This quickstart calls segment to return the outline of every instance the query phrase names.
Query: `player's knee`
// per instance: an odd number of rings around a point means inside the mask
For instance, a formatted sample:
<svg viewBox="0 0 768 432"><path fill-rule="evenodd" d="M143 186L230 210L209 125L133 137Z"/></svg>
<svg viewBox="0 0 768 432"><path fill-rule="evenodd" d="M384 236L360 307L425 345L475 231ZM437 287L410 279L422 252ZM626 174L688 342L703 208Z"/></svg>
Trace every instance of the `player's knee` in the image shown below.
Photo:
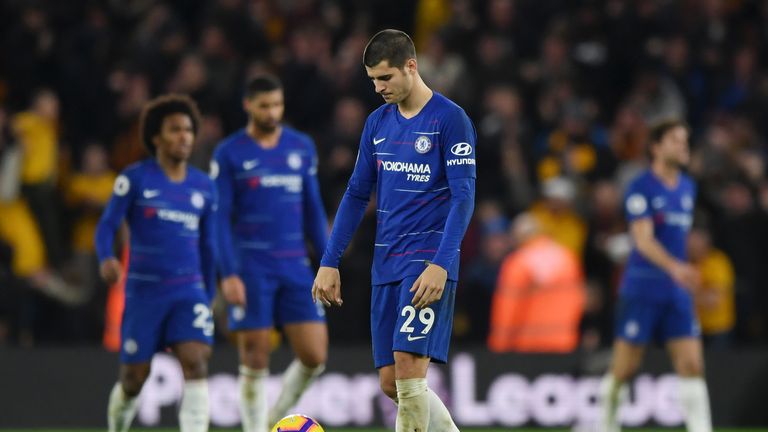
<svg viewBox="0 0 768 432"><path fill-rule="evenodd" d="M299 359L304 367L311 369L315 369L319 367L323 367L325 365L327 358L327 353L323 351L316 351L316 352L303 353Z"/></svg>
<svg viewBox="0 0 768 432"><path fill-rule="evenodd" d="M703 362L699 359L692 359L683 359L676 362L676 371L679 376L684 377L694 377L703 375L704 370L703 366Z"/></svg>
<svg viewBox="0 0 768 432"><path fill-rule="evenodd" d="M127 368L121 371L120 381L124 392L128 397L134 397L139 394L149 374L149 369L145 370L131 368Z"/></svg>
<svg viewBox="0 0 768 432"><path fill-rule="evenodd" d="M391 399L396 400L397 396L397 392L396 385L394 379L390 380L381 379L380 382L381 391Z"/></svg>
<svg viewBox="0 0 768 432"><path fill-rule="evenodd" d="M207 359L203 355L191 358L187 358L180 361L185 379L202 379L207 377L208 373L208 364Z"/></svg>

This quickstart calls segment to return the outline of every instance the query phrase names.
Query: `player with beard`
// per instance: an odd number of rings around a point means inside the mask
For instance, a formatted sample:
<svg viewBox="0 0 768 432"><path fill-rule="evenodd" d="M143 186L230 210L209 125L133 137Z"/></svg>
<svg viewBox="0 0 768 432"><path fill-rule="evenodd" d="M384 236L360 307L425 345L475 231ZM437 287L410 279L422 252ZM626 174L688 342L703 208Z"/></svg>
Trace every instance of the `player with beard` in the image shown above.
<svg viewBox="0 0 768 432"><path fill-rule="evenodd" d="M682 171L690 160L688 127L682 121L670 120L659 124L652 129L650 143L651 167L633 180L628 186L624 201L633 248L624 272L620 291L611 367L600 387L602 411L600 430L606 432L619 431L618 406L622 386L639 368L646 345L652 340L665 345L679 379L679 399L685 415L687 430L691 432L708 432L712 430L707 386L703 377L703 358L699 327L693 307L692 292L698 286L699 276L686 257L686 240L692 224L696 187L692 179Z"/></svg>
<svg viewBox="0 0 768 432"><path fill-rule="evenodd" d="M242 425L245 432L267 432L269 427L285 415L315 378L323 371L327 353L328 338L323 306L313 303L311 292L313 277L305 241L308 237L317 254L323 252L327 241L327 219L321 199L317 177L317 157L314 142L310 137L281 123L284 110L284 92L279 80L272 76L259 76L248 82L243 106L249 117L246 127L226 138L217 148L211 166L211 177L215 180L220 197L219 226L221 291L229 304L229 327L236 335L240 359L239 375ZM284 373L282 391L268 414L265 381L268 374L271 330L280 326L297 357Z"/></svg>

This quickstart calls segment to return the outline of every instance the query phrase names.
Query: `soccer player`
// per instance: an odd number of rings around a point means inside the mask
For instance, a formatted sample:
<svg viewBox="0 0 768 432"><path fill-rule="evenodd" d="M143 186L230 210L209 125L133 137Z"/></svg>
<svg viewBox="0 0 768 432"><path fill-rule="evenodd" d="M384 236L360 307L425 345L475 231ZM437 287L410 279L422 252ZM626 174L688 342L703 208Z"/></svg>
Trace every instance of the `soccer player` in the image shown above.
<svg viewBox="0 0 768 432"><path fill-rule="evenodd" d="M108 408L109 431L127 431L137 409L136 398L150 372L150 361L155 352L170 347L180 362L185 380L179 416L180 430L186 432L207 432L209 421L207 367L214 329L209 306L215 287L216 243L215 225L216 197L214 184L206 174L187 164L200 123L200 115L194 102L189 97L178 95L165 95L152 100L145 106L141 115L140 137L153 158L135 164L125 169L115 180L112 197L97 227L96 244L102 278L111 285L122 277L121 267L113 252L113 239L121 223L125 219L130 231L130 257L127 271L125 308L123 316L120 379L111 392Z"/></svg>
<svg viewBox="0 0 768 432"><path fill-rule="evenodd" d="M618 411L620 389L639 367L645 346L649 341L654 340L665 344L679 379L679 399L685 414L687 429L692 432L710 432L711 424L707 387L703 377L703 359L699 326L695 318L691 292L698 285L698 273L686 260L686 238L692 224L696 185L681 169L689 162L688 127L680 121L672 120L661 123L652 129L650 139L651 167L631 182L626 193L625 208L634 245L623 276L617 311L616 335L611 366L600 387L602 405L601 430L610 432L619 430Z"/></svg>
<svg viewBox="0 0 768 432"><path fill-rule="evenodd" d="M326 305L341 305L339 261L362 217L375 184L377 195L377 229L372 276L371 324L374 365L379 370L381 390L398 404L396 431L458 431L450 415L437 395L427 387L426 374L430 360L444 364L447 360L458 274L460 245L473 211L476 172L475 157L476 132L469 118L459 106L429 88L420 77L413 42L405 32L388 29L375 34L367 45L363 56L367 74L385 103L368 117L361 138L357 161L340 206L313 288L313 297Z"/></svg>
<svg viewBox="0 0 768 432"><path fill-rule="evenodd" d="M247 85L243 106L249 117L246 127L226 138L217 148L211 166L211 175L215 180L220 197L219 234L221 257L222 293L229 304L229 328L237 334L240 361L239 374L242 425L245 432L264 432L286 414L312 382L324 370L328 341L324 307L313 303L311 295L312 275L305 240L307 236L319 255L327 244L327 219L320 195L317 177L317 157L313 140L308 136L281 123L284 110L284 94L282 85L276 77L266 75L253 78ZM265 381L268 374L271 330L277 325L281 327L297 357L284 373L282 391L268 414Z"/></svg>

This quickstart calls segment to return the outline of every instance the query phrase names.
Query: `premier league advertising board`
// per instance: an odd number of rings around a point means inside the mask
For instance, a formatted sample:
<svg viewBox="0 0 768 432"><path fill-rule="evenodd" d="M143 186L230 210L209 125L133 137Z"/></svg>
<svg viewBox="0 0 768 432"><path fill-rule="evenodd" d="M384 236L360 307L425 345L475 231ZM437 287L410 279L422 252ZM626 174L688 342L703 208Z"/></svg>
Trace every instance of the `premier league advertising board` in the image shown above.
<svg viewBox="0 0 768 432"><path fill-rule="evenodd" d="M598 386L605 364L606 355L579 356L495 355L481 349L455 350L448 364L430 368L429 385L444 399L459 427L503 426L590 427L598 417ZM105 425L107 397L117 376L118 356L95 349L57 349L11 350L0 350L0 406L4 407L0 416L0 427L99 427ZM379 391L378 379L367 348L331 349L327 371L311 387L294 410L314 417L327 427L394 425L396 405ZM714 421L717 426L768 426L768 415L763 405L768 399L768 351L708 354L707 374ZM627 401L619 412L624 426L682 426L683 419L677 399L677 380L663 352L650 352L646 359L645 366L630 384ZM183 379L179 365L170 354L159 354L153 359L151 376L142 391L136 426L175 426ZM217 349L211 362L209 382L211 422L216 427L232 427L239 424L238 389L236 371L237 357L233 349ZM269 396L276 397L280 387L280 374L290 360L289 352L279 351L274 357L268 382Z"/></svg>

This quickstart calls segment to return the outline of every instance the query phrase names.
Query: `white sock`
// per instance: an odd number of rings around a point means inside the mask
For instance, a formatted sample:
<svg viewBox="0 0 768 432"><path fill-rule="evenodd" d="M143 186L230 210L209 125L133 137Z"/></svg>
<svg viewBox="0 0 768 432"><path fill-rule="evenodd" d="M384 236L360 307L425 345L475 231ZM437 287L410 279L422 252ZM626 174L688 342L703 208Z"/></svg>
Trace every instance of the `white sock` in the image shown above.
<svg viewBox="0 0 768 432"><path fill-rule="evenodd" d="M452 419L450 413L437 394L432 390L428 388L429 400L429 409L430 413L428 430L433 431L459 432L458 428ZM396 396L395 398L389 398L398 406L398 400Z"/></svg>
<svg viewBox="0 0 768 432"><path fill-rule="evenodd" d="M612 374L607 373L603 378L600 384L599 392L600 396L600 407L601 411L600 418L600 422L598 430L601 432L616 432L620 431L620 425L617 414L620 403L620 395L623 384L616 380Z"/></svg>
<svg viewBox="0 0 768 432"><path fill-rule="evenodd" d="M416 378L412 379L404 379L396 380L396 384L398 399L398 409L396 421L396 432L427 432L430 419L430 398L426 378Z"/></svg>
<svg viewBox="0 0 768 432"><path fill-rule="evenodd" d="M267 432L268 428L267 409L266 384L265 380L268 375L268 369L252 369L242 364L239 368L240 408L242 427L244 432Z"/></svg>
<svg viewBox="0 0 768 432"><path fill-rule="evenodd" d="M287 414L288 410L296 404L304 392L311 384L325 369L325 365L323 364L313 368L306 367L296 358L286 370L283 376L281 393L269 413L269 421L268 425L273 425Z"/></svg>
<svg viewBox="0 0 768 432"><path fill-rule="evenodd" d="M679 377L679 396L681 405L684 411L686 427L688 432L712 432L709 398L706 383L702 377Z"/></svg>
<svg viewBox="0 0 768 432"><path fill-rule="evenodd" d="M432 390L428 388L429 402L429 425L428 430L435 432L459 432L458 428L454 422L447 408L436 393Z"/></svg>
<svg viewBox="0 0 768 432"><path fill-rule="evenodd" d="M123 390L122 386L119 381L114 386L110 394L108 409L108 426L109 432L124 432L128 430L132 421L136 414L138 406L136 397L131 398L127 396Z"/></svg>
<svg viewBox="0 0 768 432"><path fill-rule="evenodd" d="M207 432L209 425L209 399L207 379L198 379L185 381L179 415L179 423L181 432Z"/></svg>

